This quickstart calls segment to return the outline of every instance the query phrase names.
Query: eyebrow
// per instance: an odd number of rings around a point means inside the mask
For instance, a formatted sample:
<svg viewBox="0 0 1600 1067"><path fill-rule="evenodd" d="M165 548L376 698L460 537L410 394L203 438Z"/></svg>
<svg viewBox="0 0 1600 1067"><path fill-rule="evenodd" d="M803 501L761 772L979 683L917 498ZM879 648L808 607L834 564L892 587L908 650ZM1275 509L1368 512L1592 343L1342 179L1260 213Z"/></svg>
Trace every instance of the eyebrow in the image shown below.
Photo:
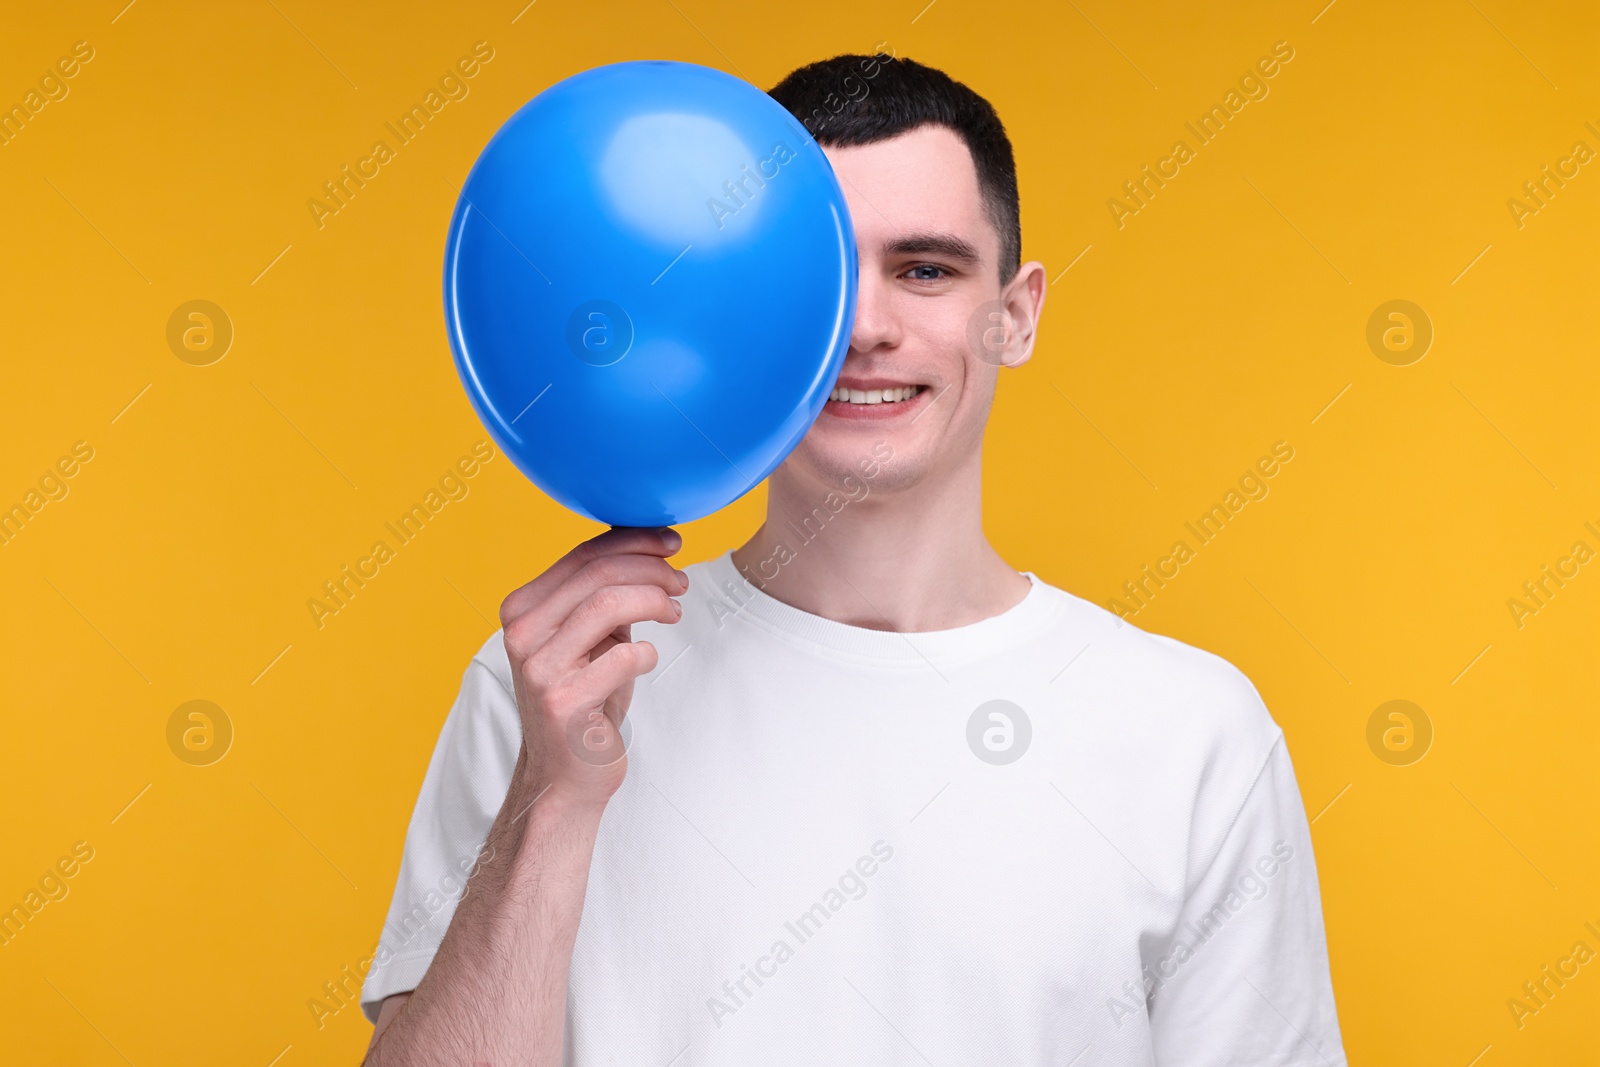
<svg viewBox="0 0 1600 1067"><path fill-rule="evenodd" d="M951 234L939 232L918 232L902 235L884 245L886 256L924 255L938 255L976 266L981 262L979 252L970 242Z"/></svg>

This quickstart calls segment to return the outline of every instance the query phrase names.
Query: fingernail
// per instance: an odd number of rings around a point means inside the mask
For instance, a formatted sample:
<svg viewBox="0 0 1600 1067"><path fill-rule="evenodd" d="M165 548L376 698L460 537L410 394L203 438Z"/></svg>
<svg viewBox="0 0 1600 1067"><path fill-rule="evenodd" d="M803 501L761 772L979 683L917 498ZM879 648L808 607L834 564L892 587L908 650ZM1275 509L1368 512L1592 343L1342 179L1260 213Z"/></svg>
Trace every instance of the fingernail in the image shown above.
<svg viewBox="0 0 1600 1067"><path fill-rule="evenodd" d="M675 617L682 618L682 606L680 602L674 599L672 602L675 612Z"/></svg>
<svg viewBox="0 0 1600 1067"><path fill-rule="evenodd" d="M682 536L670 527L664 531L663 538L668 548L674 552L678 551L682 546Z"/></svg>
<svg viewBox="0 0 1600 1067"><path fill-rule="evenodd" d="M674 572L679 580L681 588L686 590L689 583L688 576L684 570L674 568Z"/></svg>

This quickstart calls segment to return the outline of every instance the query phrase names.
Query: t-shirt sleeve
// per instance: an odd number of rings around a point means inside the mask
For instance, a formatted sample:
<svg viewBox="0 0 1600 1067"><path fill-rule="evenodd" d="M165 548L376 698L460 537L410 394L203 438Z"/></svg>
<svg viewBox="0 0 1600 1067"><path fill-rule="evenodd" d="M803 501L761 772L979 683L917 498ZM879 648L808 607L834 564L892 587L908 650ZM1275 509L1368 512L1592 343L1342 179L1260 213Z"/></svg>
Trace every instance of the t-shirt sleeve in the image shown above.
<svg viewBox="0 0 1600 1067"><path fill-rule="evenodd" d="M467 667L458 696L441 729L408 827L396 887L360 999L364 1015L375 1022L384 997L414 989L431 963L506 795L521 744L521 724L512 692L488 663L501 638L497 633Z"/></svg>
<svg viewBox="0 0 1600 1067"><path fill-rule="evenodd" d="M1238 1065L1260 1067L1346 1067L1332 988L1318 882L1309 828L1288 751L1280 735L1215 856L1184 903L1173 941L1145 960L1151 1030L1157 1063L1163 1067Z"/></svg>

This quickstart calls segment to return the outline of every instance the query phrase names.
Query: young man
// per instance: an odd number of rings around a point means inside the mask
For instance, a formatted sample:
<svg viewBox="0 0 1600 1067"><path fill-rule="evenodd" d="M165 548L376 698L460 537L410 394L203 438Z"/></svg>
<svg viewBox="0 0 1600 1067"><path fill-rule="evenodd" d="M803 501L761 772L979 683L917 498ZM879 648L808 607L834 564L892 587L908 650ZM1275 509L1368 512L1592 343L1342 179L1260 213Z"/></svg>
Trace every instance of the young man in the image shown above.
<svg viewBox="0 0 1600 1067"><path fill-rule="evenodd" d="M667 562L682 543L673 530L615 529L581 545L503 602L503 628L472 659L432 757L409 829L399 882L361 1006L377 1024L369 1065L710 1065L1343 1065L1309 830L1283 738L1249 680L1224 659L1141 629L1007 564L984 538L981 508L981 442L999 371L1030 356L1046 289L1042 264L1023 264L1012 148L992 107L966 87L909 60L844 55L797 70L771 91L822 143L846 193L860 248L859 308L836 396L770 482L767 521L740 549L678 571Z"/></svg>

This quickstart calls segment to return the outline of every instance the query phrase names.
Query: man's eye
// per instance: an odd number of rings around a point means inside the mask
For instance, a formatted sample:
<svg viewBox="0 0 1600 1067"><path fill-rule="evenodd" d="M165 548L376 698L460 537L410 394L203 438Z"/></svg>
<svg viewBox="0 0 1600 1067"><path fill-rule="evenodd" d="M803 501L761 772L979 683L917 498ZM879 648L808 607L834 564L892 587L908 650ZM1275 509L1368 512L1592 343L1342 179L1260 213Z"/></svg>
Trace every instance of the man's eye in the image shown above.
<svg viewBox="0 0 1600 1067"><path fill-rule="evenodd" d="M921 281L939 281L950 273L943 268L932 264L924 264L913 268L905 274ZM935 272L930 274L918 272Z"/></svg>

